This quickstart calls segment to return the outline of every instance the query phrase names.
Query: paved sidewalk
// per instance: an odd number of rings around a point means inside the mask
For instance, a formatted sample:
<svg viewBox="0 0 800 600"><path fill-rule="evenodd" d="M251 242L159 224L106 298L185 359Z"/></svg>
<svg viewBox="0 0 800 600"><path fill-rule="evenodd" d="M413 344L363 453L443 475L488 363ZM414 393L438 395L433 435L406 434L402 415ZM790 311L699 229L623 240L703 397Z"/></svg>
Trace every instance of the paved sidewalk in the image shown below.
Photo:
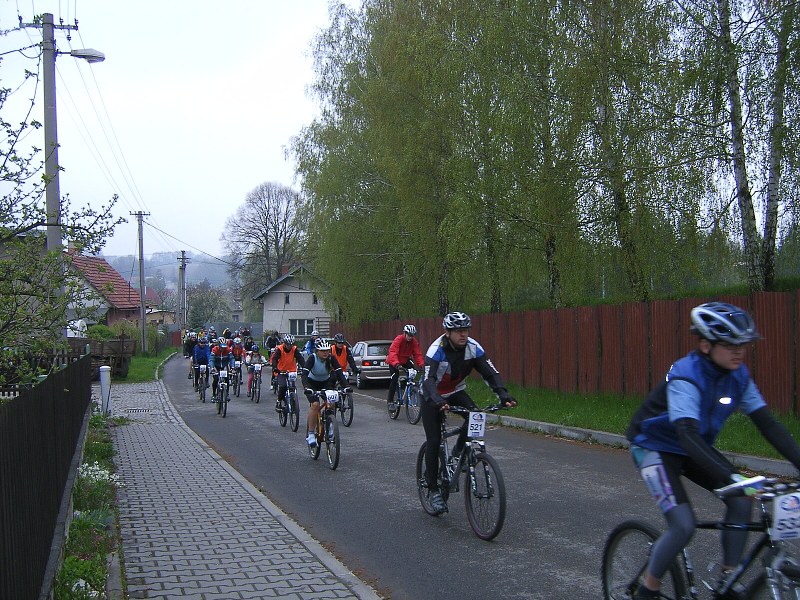
<svg viewBox="0 0 800 600"><path fill-rule="evenodd" d="M119 490L120 530L129 598L185 598L206 599L283 598L293 599L352 598L375 600L379 597L228 464L187 427L170 402L161 381L139 384L114 384L111 389L112 415L128 417L132 423L112 429L116 465L124 487ZM226 499L223 514L218 513L220 499Z"/></svg>

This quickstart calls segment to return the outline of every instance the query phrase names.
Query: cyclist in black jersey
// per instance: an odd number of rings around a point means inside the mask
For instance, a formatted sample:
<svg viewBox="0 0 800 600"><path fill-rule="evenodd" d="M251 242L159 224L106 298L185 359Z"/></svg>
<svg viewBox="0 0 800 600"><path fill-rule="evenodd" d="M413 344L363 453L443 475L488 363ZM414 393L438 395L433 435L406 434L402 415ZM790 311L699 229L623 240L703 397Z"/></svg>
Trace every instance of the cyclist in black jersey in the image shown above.
<svg viewBox="0 0 800 600"><path fill-rule="evenodd" d="M426 436L425 462L429 496L432 508L439 514L447 512L447 506L438 488L437 475L439 468L439 448L441 441L441 422L443 411L454 405L472 409L477 407L466 391L466 378L474 368L483 378L505 407L516 407L516 402L506 389L499 373L478 342L468 336L472 325L470 317L460 311L446 314L443 320L444 333L431 344L424 358L425 370L422 384L424 400L421 407L421 417ZM453 453L459 453L466 443L466 431L457 440Z"/></svg>

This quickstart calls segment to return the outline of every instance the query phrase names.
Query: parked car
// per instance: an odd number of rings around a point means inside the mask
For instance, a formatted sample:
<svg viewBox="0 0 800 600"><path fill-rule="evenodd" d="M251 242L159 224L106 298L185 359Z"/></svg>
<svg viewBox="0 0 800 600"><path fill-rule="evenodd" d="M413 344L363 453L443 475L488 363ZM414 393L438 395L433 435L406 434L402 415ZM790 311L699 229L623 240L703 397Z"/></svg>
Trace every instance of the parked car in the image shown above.
<svg viewBox="0 0 800 600"><path fill-rule="evenodd" d="M363 389L368 383L380 381L388 382L390 378L390 371L386 361L392 340L366 340L355 343L351 349L355 363L361 372L353 378L351 373L351 379L359 389Z"/></svg>

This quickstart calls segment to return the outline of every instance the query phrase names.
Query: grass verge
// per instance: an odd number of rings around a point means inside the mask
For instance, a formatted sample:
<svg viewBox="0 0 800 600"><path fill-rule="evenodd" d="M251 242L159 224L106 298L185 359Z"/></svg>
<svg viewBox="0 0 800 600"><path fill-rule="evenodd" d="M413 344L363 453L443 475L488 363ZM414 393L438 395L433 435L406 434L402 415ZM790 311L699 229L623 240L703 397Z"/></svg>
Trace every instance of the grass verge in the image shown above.
<svg viewBox="0 0 800 600"><path fill-rule="evenodd" d="M169 347L164 349L157 354L152 356L136 356L132 357L127 376L124 378L115 377L114 381L129 383L142 383L152 381L154 377L155 369L169 356L180 349L173 347ZM159 373L158 378L162 375Z"/></svg>
<svg viewBox="0 0 800 600"><path fill-rule="evenodd" d="M508 390L518 401L518 406L504 414L526 419L624 435L632 416L642 402L642 398L602 394L563 393L546 390L524 388L511 385ZM748 417L737 413L728 420L716 444L719 450L769 458L782 458L760 434ZM495 402L494 394L478 379L471 377L468 381L468 391L478 405L483 406ZM800 418L788 415L776 415L777 419L784 424L796 440L800 440Z"/></svg>

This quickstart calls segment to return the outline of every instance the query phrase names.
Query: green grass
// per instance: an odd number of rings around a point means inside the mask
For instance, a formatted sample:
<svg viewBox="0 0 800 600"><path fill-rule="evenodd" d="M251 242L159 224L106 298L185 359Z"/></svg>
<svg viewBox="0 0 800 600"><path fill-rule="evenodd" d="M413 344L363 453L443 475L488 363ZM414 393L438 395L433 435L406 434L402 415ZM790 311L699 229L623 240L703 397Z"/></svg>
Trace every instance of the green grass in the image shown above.
<svg viewBox="0 0 800 600"><path fill-rule="evenodd" d="M521 418L624 435L632 416L641 403L643 398L601 394L564 393L509 385L509 392L518 400L518 406L504 414ZM760 434L748 417L736 413L726 423L716 445L719 450L770 458L782 458ZM481 380L471 377L468 382L468 391L478 405L483 406L495 402L494 396ZM800 419L787 415L776 415L779 421L784 424L796 440L800 440Z"/></svg>
<svg viewBox="0 0 800 600"><path fill-rule="evenodd" d="M115 381L130 383L140 383L153 381L156 368L169 356L173 353L180 350L173 347L166 348L156 355L152 356L136 356L132 357L127 377L123 378L114 378Z"/></svg>

